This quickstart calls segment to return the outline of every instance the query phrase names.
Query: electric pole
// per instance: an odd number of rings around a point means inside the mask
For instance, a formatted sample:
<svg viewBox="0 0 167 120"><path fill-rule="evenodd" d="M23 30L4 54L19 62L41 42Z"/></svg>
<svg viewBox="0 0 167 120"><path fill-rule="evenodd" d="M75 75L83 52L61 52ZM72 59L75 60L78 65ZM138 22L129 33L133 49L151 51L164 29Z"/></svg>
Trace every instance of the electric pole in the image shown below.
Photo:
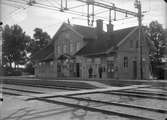
<svg viewBox="0 0 167 120"><path fill-rule="evenodd" d="M0 47L1 45L0 50L0 67L2 67L2 41L3 43L2 36L2 27L3 23L1 21L0 23L0 43L1 41Z"/></svg>
<svg viewBox="0 0 167 120"><path fill-rule="evenodd" d="M138 66L139 70L139 74L138 79L142 79L141 80L143 79L143 73L142 58L142 41L141 37L142 27L142 14L141 5L141 1L140 0L136 0L135 3L135 8L139 9L138 10L138 17L137 15L138 19L139 35L139 39L138 41L139 47L138 46L139 55L138 59L139 61L139 68Z"/></svg>

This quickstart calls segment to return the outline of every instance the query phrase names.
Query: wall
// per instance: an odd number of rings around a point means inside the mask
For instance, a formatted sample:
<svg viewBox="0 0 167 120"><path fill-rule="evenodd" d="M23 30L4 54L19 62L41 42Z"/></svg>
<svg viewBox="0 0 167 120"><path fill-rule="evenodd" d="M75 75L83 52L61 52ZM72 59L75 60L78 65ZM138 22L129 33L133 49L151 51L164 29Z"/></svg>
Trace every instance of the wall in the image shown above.
<svg viewBox="0 0 167 120"><path fill-rule="evenodd" d="M137 63L137 79L139 76L139 47L137 43L138 41L138 34L136 31L134 34L127 39L124 43L119 46L117 53L117 61L116 65L117 64L119 69L118 70L120 79L134 79L134 68L133 61L136 61ZM142 54L143 60L143 78L145 79L149 79L150 72L149 67L149 52L147 44L145 40L143 40L143 47L142 51L143 50ZM125 68L124 65L124 57L128 57L128 67Z"/></svg>
<svg viewBox="0 0 167 120"><path fill-rule="evenodd" d="M59 37L55 40L54 44L55 48L55 59L57 59L60 55L65 54L73 55L86 44L85 43L83 40L83 37L70 29L65 27L66 26L63 26L60 31L61 31L58 36ZM64 48L65 45L66 47L66 53L63 48ZM58 47L60 48L60 52L59 53Z"/></svg>
<svg viewBox="0 0 167 120"><path fill-rule="evenodd" d="M76 32L69 28L64 25L64 26L61 27L59 31L58 37L53 41L55 41L54 44L55 48L54 49L55 57L55 61L56 63L60 62L62 63L58 65L60 65L61 71L58 76L71 77L77 76L76 75L76 65L77 63L81 63L82 62L78 59L74 60L72 59L68 59L68 61L66 64L66 60L63 60L61 61L57 59L62 55L67 54L71 56L72 56L83 47L86 43L83 39L83 36L82 36ZM73 65L74 69L73 70L75 71L71 71L70 69L70 65ZM80 69L80 74L82 74L81 70ZM60 73L62 72L63 74Z"/></svg>
<svg viewBox="0 0 167 120"><path fill-rule="evenodd" d="M57 71L56 73L57 69L57 66L55 62L51 61L52 62L44 62L36 64L35 69L35 73L36 77L46 78L50 78L57 77L57 73L56 75Z"/></svg>
<svg viewBox="0 0 167 120"><path fill-rule="evenodd" d="M81 69L82 73L82 76L81 76L83 79L88 78L100 78L99 69L103 70L102 71L101 74L101 78L105 79L108 78L112 78L116 76L114 76L112 77L108 75L108 68L109 70L107 63L110 61L114 63L115 56L102 56L98 57L79 57L82 58L82 63L81 61L82 65ZM93 72L92 70L92 76L89 75L89 68L92 68ZM114 69L116 68L111 68Z"/></svg>

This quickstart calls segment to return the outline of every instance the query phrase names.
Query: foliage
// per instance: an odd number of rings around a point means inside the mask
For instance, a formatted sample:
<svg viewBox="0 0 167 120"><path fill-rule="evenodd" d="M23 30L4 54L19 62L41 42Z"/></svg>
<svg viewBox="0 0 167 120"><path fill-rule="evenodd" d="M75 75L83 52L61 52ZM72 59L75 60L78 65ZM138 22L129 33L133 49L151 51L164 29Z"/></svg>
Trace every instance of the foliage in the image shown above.
<svg viewBox="0 0 167 120"><path fill-rule="evenodd" d="M41 29L39 28L35 28L34 31L33 39L31 39L31 37L25 34L25 33L22 28L18 25L8 26L10 25L5 25L2 33L3 41L2 49L3 49L2 57L3 65L2 70L3 68L4 75L20 75L22 71L23 70L18 67L20 65L26 65L25 71L30 73L34 73L33 65L31 59L30 60L30 55L31 55L43 48L47 45L49 40L51 39L49 35Z"/></svg>
<svg viewBox="0 0 167 120"><path fill-rule="evenodd" d="M3 74L1 75L6 76L20 76L22 73L22 69L18 68L14 68L7 66L2 68L3 70Z"/></svg>
<svg viewBox="0 0 167 120"><path fill-rule="evenodd" d="M148 30L149 34L148 34L150 38L150 39L152 42L154 46L154 51L153 49L150 53L150 58L153 63L157 63L158 64L162 63L162 59L164 55L165 50L167 46L167 42L165 38L165 33L163 28L161 24L160 24L156 21L154 21L150 23L149 26L149 32Z"/></svg>
<svg viewBox="0 0 167 120"><path fill-rule="evenodd" d="M36 28L34 29L33 40L32 38L29 44L28 49L28 50L31 54L32 55L36 52L45 47L46 47L49 41L50 39L51 41L51 39L47 32L45 32L40 28Z"/></svg>
<svg viewBox="0 0 167 120"><path fill-rule="evenodd" d="M166 34L167 34L163 28L161 24L156 21L152 21L149 25L148 29L147 30L148 35L153 44L153 47L154 49L150 51L150 55L149 55L150 57L152 69L153 75L159 79L161 79L165 76L161 73L163 73L163 68L159 67L162 66L163 66L163 64L162 60L164 57L165 51L167 47L167 38Z"/></svg>
<svg viewBox="0 0 167 120"><path fill-rule="evenodd" d="M32 62L28 62L25 67L24 73L25 72L30 74L34 74L34 70L33 63Z"/></svg>
<svg viewBox="0 0 167 120"><path fill-rule="evenodd" d="M34 65L34 61L32 61L30 57L32 56L41 49L42 49L48 45L48 43L51 39L47 32L45 32L40 28L35 28L34 30L33 39L30 39L29 43L27 44L27 48L26 48L28 53L30 53L29 61L28 61L26 65L25 72L32 74L34 74L34 70L33 65Z"/></svg>
<svg viewBox="0 0 167 120"><path fill-rule="evenodd" d="M16 25L11 26L11 27L8 25L7 24L4 28L2 35L3 39L3 47L2 45L3 53L3 66L10 66L8 67L12 68L12 64L16 65L13 67L17 68L15 67L19 65L24 65L26 63L27 55L26 49L26 45L29 41L30 37L25 34L25 33L20 26Z"/></svg>

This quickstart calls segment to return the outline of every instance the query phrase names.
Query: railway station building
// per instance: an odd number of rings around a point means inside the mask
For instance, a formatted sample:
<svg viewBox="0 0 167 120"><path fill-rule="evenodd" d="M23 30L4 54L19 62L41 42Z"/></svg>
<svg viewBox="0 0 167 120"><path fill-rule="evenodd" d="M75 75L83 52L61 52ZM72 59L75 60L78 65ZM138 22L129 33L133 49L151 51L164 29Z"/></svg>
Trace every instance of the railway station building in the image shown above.
<svg viewBox="0 0 167 120"><path fill-rule="evenodd" d="M63 23L52 39L48 46L34 54L32 58L35 62L35 76L43 78L55 78L59 77L64 78L77 78L86 79L90 78L105 79L137 79L139 76L139 46L138 42L139 38L139 27L132 27L119 30L113 30L113 25L108 23L106 33L103 29L103 20L96 20L96 27L90 27L78 25L74 25ZM142 46L143 79L148 79L150 75L150 71L149 50L149 40L142 30L141 34Z"/></svg>

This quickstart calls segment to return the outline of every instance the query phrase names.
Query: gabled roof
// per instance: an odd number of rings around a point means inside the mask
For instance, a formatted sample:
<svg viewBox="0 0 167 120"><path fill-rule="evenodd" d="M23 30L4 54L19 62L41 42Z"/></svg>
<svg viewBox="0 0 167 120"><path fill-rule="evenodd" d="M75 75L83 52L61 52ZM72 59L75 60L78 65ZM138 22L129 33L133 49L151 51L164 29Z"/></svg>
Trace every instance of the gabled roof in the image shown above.
<svg viewBox="0 0 167 120"><path fill-rule="evenodd" d="M92 38L96 38L96 29L92 27L83 26L79 25L73 25L72 28L80 34L86 39L87 39L90 38L88 39Z"/></svg>
<svg viewBox="0 0 167 120"><path fill-rule="evenodd" d="M72 56L68 54L63 54L56 59L61 60L70 59L74 59L74 56Z"/></svg>
<svg viewBox="0 0 167 120"><path fill-rule="evenodd" d="M64 22L54 36L52 42L55 41L53 40L58 38L56 37L60 34L58 33L61 33L61 28L66 27L66 28L71 30L77 34L81 36L85 39L92 38L96 38L96 32L95 28L86 26L77 25L73 25L65 23Z"/></svg>
<svg viewBox="0 0 167 120"><path fill-rule="evenodd" d="M138 27L132 27L114 31L111 33L103 32L100 36L99 34L97 38L96 30L95 28L78 25L71 25L64 23L63 24L55 35L54 38L55 40L57 35L58 37L59 32L61 32L61 28L64 26L68 28L66 29L70 29L76 33L83 36L84 40L87 40L87 44L80 50L76 53L76 55L87 56L92 55L107 54L112 52L116 52L114 50L120 45L127 39L129 39L129 36L133 38L130 39L133 39L138 33ZM32 59L36 61L44 61L53 60L54 56L54 48L53 39L52 42L45 48L39 51L34 55L33 55ZM142 39L144 39L143 36L145 34L142 34Z"/></svg>
<svg viewBox="0 0 167 120"><path fill-rule="evenodd" d="M54 59L54 52L52 52L47 56L46 54L46 57L41 60L43 61L47 61L45 62L49 61L53 61Z"/></svg>
<svg viewBox="0 0 167 120"><path fill-rule="evenodd" d="M81 50L76 53L76 55L89 55L100 54L104 54L110 49L116 47L116 45L126 37L129 33L133 31L136 27L129 27L131 28L120 29L122 30L113 31L113 32L109 34L110 33L104 33L97 39L90 39L87 45L81 49Z"/></svg>
<svg viewBox="0 0 167 120"><path fill-rule="evenodd" d="M35 53L36 54L32 55L31 59L34 61L39 61L37 62L41 61L44 61L53 60L54 56L54 48L53 44L49 44L49 45Z"/></svg>

